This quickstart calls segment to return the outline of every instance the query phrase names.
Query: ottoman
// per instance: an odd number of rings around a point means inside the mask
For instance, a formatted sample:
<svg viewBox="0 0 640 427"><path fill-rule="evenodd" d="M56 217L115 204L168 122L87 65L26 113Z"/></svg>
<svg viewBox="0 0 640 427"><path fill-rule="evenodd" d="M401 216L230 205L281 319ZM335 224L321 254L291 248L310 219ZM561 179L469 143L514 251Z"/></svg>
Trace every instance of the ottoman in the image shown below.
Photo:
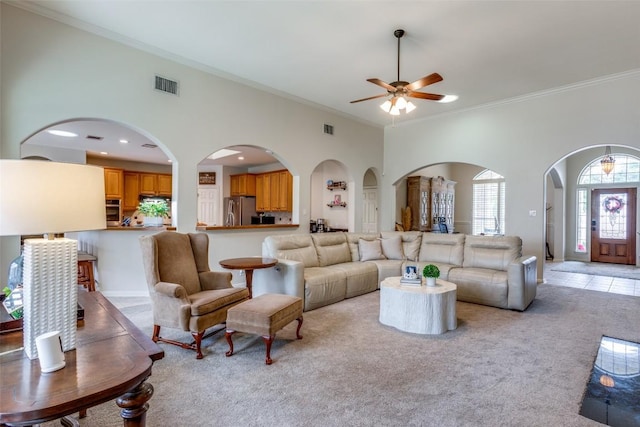
<svg viewBox="0 0 640 427"><path fill-rule="evenodd" d="M298 297L280 294L264 294L243 302L229 309L227 315L225 336L229 345L229 350L226 354L227 358L233 354L232 334L236 331L261 335L266 343L266 357L265 362L268 366L273 363L270 354L271 345L275 337L275 333L294 320L298 321L296 333L297 339L302 339L300 332L303 320L303 306L302 299Z"/></svg>

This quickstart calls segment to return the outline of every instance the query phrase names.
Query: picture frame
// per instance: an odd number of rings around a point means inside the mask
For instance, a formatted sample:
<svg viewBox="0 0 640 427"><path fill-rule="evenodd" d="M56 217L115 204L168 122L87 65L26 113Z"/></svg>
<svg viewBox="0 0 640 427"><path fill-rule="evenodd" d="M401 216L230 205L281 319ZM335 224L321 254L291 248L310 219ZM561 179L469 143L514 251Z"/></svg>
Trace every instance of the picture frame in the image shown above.
<svg viewBox="0 0 640 427"><path fill-rule="evenodd" d="M333 205L340 205L342 203L341 196L340 194L336 194L334 197Z"/></svg>
<svg viewBox="0 0 640 427"><path fill-rule="evenodd" d="M200 172L199 175L199 185L215 185L216 183L216 172Z"/></svg>
<svg viewBox="0 0 640 427"><path fill-rule="evenodd" d="M405 267L405 272L403 277L407 279L414 279L418 278L417 270L417 266L413 265L409 265Z"/></svg>
<svg viewBox="0 0 640 427"><path fill-rule="evenodd" d="M448 233L448 228L446 223L442 222L441 222L437 225L439 225L439 231L442 233Z"/></svg>

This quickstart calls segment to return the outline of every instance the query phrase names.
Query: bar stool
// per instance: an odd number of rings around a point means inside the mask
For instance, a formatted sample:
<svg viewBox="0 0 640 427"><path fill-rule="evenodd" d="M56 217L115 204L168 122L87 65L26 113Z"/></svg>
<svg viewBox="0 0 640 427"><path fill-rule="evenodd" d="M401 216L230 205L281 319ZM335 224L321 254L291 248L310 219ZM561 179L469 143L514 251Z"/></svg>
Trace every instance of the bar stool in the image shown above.
<svg viewBox="0 0 640 427"><path fill-rule="evenodd" d="M94 268L94 263L97 259L97 257L82 251L78 251L78 284L83 286L90 292L95 291Z"/></svg>

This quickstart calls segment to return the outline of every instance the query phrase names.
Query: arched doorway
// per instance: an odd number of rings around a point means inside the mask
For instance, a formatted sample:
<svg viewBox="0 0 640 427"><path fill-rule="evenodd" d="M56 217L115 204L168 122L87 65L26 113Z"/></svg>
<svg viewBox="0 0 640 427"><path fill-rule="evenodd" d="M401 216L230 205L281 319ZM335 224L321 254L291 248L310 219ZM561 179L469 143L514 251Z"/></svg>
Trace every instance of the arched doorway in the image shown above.
<svg viewBox="0 0 640 427"><path fill-rule="evenodd" d="M613 156L619 160L615 170L607 174L603 172L600 162L605 152L605 146L597 146L588 148L568 155L553 165L546 174L545 187L547 214L545 221L545 227L549 244L554 261L559 262L566 260L585 262L598 261L593 255L593 233L600 230L600 213L596 214L596 207L601 211L605 210L602 201L595 195L601 191L604 199L611 192L618 194L617 190L623 188L637 192L640 182L640 151L629 147L612 146ZM620 222L609 223L608 229L612 230L616 226L616 232L625 234L632 244L631 252L637 254L637 241L635 232L638 228L639 214L635 211L624 213L630 217L624 228ZM637 205L637 195L633 195L630 207ZM615 210L613 219L619 220L620 210ZM629 264L637 265L636 256ZM606 220L607 212L602 212L602 218ZM599 261L607 263L612 262L606 258Z"/></svg>
<svg viewBox="0 0 640 427"><path fill-rule="evenodd" d="M198 226L233 226L257 224L285 224L292 223L294 215L297 211L294 204L293 175L277 154L265 147L248 145L234 145L218 150L205 158L197 165L199 177L198 184ZM242 212L234 212L235 203Z"/></svg>

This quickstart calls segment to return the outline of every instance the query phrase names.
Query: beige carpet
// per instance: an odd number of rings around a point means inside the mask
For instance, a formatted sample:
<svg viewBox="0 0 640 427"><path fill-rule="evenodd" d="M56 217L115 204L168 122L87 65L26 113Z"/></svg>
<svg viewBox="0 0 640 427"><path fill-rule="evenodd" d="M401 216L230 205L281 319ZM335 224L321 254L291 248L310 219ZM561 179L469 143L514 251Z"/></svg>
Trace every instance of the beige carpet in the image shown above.
<svg viewBox="0 0 640 427"><path fill-rule="evenodd" d="M226 358L227 345L222 334L205 342L205 359L197 361L193 352L163 344L167 356L155 364L151 382L155 388L147 419L149 426L567 426L596 426L601 425L577 414L602 334L640 342L640 298L543 284L539 286L538 296L525 313L457 302L458 328L441 336L421 336L401 332L378 323L379 292L375 292L305 313L302 340L295 340L295 322L280 332L272 350L273 366L264 365L264 346L261 338L236 333L234 357ZM120 426L119 409L113 402L89 409L89 416L80 423L85 426ZM151 331L149 305L128 305L122 311L147 332Z"/></svg>

